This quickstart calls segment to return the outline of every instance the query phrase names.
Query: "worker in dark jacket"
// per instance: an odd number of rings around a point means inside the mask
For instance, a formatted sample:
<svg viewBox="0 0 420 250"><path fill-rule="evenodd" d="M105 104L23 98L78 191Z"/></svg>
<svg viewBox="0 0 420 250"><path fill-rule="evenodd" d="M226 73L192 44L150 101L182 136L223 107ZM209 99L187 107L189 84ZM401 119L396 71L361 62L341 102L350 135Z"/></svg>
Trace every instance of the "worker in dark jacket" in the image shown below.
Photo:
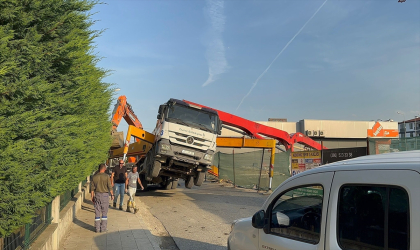
<svg viewBox="0 0 420 250"><path fill-rule="evenodd" d="M94 203L95 211L95 227L97 233L102 232L107 232L107 216L109 204L109 193L111 193L111 199L113 199L113 192L109 175L105 174L106 168L106 164L99 164L99 173L95 174L92 179L91 184L91 192L92 202Z"/></svg>

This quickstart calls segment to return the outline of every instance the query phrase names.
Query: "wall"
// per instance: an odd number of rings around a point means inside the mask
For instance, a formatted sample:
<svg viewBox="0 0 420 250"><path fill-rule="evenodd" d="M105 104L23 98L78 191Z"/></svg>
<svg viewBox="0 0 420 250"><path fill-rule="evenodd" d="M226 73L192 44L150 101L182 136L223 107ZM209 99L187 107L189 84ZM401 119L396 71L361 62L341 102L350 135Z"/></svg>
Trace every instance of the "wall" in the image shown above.
<svg viewBox="0 0 420 250"><path fill-rule="evenodd" d="M301 130L300 132L304 133L308 130L323 130L325 138L367 138L367 130L372 128L376 122L374 121L347 121L325 120L300 120L302 132ZM391 122L381 121L380 123L384 129L393 129L398 130L398 122Z"/></svg>
<svg viewBox="0 0 420 250"><path fill-rule="evenodd" d="M316 131L323 130L324 132L324 137L329 138L367 138L367 130L372 128L376 121L350 121L328 120L313 120L305 119L298 122L291 122L257 121L257 123L285 131L290 134L298 132L305 134L307 130L318 130ZM381 121L380 123L384 129L394 129L398 130L398 122L393 122ZM243 135L227 129L223 127L222 132L222 136L233 137L242 137Z"/></svg>
<svg viewBox="0 0 420 250"><path fill-rule="evenodd" d="M52 222L38 237L31 245L29 249L40 250L58 250L62 239L67 233L73 221L77 214L81 209L83 199L90 199L89 186L89 182L87 182L83 188L79 182L79 191L69 203L60 211L60 196L55 197L52 203Z"/></svg>

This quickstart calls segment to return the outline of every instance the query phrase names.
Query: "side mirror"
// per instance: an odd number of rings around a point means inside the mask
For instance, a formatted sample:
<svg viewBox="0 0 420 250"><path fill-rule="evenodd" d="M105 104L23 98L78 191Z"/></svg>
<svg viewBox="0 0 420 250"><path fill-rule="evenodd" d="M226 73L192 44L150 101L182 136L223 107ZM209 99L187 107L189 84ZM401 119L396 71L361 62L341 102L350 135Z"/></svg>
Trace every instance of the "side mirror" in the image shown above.
<svg viewBox="0 0 420 250"><path fill-rule="evenodd" d="M222 121L219 120L218 126L219 124L218 129L218 135L221 135L222 133Z"/></svg>
<svg viewBox="0 0 420 250"><path fill-rule="evenodd" d="M279 226L286 227L290 226L290 218L286 215L280 212L276 212L276 216L277 220Z"/></svg>
<svg viewBox="0 0 420 250"><path fill-rule="evenodd" d="M157 119L160 120L162 117L160 113L157 115Z"/></svg>
<svg viewBox="0 0 420 250"><path fill-rule="evenodd" d="M256 212L252 218L252 226L255 228L260 229L264 228L265 222L265 211L263 210L259 210L261 211Z"/></svg>

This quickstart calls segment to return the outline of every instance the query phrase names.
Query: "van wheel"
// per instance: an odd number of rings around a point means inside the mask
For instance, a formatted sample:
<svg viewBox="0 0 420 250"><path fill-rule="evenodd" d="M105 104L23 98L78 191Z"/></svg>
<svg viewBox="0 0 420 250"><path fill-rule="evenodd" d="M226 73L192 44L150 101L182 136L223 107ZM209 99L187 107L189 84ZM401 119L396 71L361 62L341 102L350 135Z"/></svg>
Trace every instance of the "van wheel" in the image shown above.
<svg viewBox="0 0 420 250"><path fill-rule="evenodd" d="M199 186L201 186L204 180L205 174L205 173L203 170L202 172L198 172L197 176L194 179L194 185Z"/></svg>
<svg viewBox="0 0 420 250"><path fill-rule="evenodd" d="M194 185L193 178L192 176L187 176L185 179L185 187L189 189L191 189L193 186Z"/></svg>

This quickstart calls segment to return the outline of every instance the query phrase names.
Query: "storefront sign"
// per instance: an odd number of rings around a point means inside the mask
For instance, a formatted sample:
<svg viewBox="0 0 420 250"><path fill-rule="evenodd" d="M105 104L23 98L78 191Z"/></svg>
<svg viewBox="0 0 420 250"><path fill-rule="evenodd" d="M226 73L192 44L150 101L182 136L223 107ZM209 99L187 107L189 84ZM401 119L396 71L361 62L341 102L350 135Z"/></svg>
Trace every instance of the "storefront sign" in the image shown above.
<svg viewBox="0 0 420 250"><path fill-rule="evenodd" d="M365 147L359 147L355 148L347 148L331 149L323 150L322 153L322 164L326 164L330 163L349 159L367 155L367 148Z"/></svg>
<svg viewBox="0 0 420 250"><path fill-rule="evenodd" d="M398 130L396 129L383 129L382 125L378 122L376 122L372 128L367 130L367 137L398 137L399 135Z"/></svg>

